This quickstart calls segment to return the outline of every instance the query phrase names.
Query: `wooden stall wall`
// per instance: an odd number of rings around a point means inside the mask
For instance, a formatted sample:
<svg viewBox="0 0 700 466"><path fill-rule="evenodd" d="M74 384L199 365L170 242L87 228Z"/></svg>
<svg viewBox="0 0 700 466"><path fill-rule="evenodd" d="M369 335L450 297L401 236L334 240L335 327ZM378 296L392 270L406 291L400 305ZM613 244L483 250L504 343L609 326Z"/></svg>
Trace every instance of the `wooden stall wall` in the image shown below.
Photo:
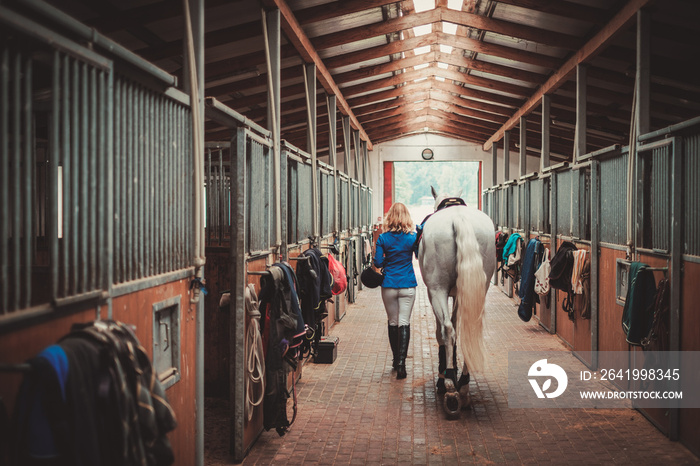
<svg viewBox="0 0 700 466"><path fill-rule="evenodd" d="M599 351L627 351L628 347L621 324L623 306L616 303L616 265L617 259L625 259L625 251L601 246L598 275L599 287L599 321L598 339ZM605 361L600 361L600 366L604 367Z"/></svg>
<svg viewBox="0 0 700 466"><path fill-rule="evenodd" d="M70 332L71 326L75 323L89 322L96 319L96 309L91 307L77 312L71 312L43 323L24 327L5 334L0 334L0 362L10 364L19 364L35 356L47 347L55 343L61 338ZM9 415L12 416L13 409L19 388L23 378L22 374L18 372L2 372L0 376L0 397L4 403Z"/></svg>
<svg viewBox="0 0 700 466"><path fill-rule="evenodd" d="M680 350L685 351L700 351L700 288L698 284L700 280L700 263L684 261L682 272L680 318ZM700 409L681 409L680 414L680 427L679 431L680 441L694 453L700 457ZM681 369L682 374L681 387L682 391L691 390L697 391L700 386L700 374Z"/></svg>
<svg viewBox="0 0 700 466"><path fill-rule="evenodd" d="M169 436L176 459L175 465L188 466L195 462L195 443L196 413L195 405L196 397L196 356L196 305L190 303L191 292L189 288L190 280L184 279L115 298L113 302L113 319L136 326L136 334L141 344L147 351L149 357L153 359L153 305L171 298L180 296L180 371L182 375L179 381L166 390L168 400L176 415L178 427Z"/></svg>
<svg viewBox="0 0 700 466"><path fill-rule="evenodd" d="M542 327L549 331L551 331L552 324L551 319L552 306L551 297L550 293L548 302L544 297L540 297L540 303L536 305L537 312L535 317Z"/></svg>
<svg viewBox="0 0 700 466"><path fill-rule="evenodd" d="M178 382L166 390L166 395L176 415L178 426L169 436L176 459L176 465L192 465L195 458L194 444L191 440L195 435L195 379L186 375L195 373L195 358L196 310L190 303L189 279L186 279L114 298L112 319L136 326L136 336L152 360L153 354L153 304L178 296L181 297L180 345L181 371L183 375ZM43 323L23 328L4 335L0 339L0 361L10 363L20 363L34 356L69 333L73 324L95 321L97 314L96 308L90 308L66 314ZM12 410L22 378L21 374L3 373L0 388L0 396L5 401L9 414ZM100 317L104 319L108 318L106 305L100 307Z"/></svg>

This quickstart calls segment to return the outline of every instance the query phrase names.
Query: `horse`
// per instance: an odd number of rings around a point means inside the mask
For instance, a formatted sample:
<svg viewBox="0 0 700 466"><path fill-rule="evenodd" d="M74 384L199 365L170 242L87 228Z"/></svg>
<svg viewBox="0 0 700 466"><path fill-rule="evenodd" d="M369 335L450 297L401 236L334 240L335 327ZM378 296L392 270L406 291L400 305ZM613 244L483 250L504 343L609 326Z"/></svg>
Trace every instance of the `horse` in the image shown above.
<svg viewBox="0 0 700 466"><path fill-rule="evenodd" d="M496 266L495 229L492 220L483 212L473 207L465 205L461 199L438 195L432 186L431 191L435 200L434 213L428 216L423 223L418 256L420 270L436 320L436 334L439 345L439 377L437 385L438 394L445 394L444 407L450 417L457 417L462 406L468 403L469 371L477 372L482 370L484 361L483 334L485 298ZM457 381L456 344L457 340L464 363L461 378ZM453 297L452 310L448 305L448 297ZM441 208L446 203L449 207Z"/></svg>

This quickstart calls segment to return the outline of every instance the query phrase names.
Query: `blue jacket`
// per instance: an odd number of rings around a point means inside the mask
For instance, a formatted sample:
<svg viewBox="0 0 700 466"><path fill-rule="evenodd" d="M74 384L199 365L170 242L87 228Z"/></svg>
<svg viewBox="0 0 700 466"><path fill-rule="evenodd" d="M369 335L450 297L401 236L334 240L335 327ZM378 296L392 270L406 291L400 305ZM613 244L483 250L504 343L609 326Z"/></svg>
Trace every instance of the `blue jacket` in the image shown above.
<svg viewBox="0 0 700 466"><path fill-rule="evenodd" d="M416 239L416 233L386 232L379 236L376 244L376 248L374 260L374 265L379 268L384 268L384 273L385 277L382 286L384 288L409 288L416 287L417 283L413 268L412 258L413 250Z"/></svg>
<svg viewBox="0 0 700 466"><path fill-rule="evenodd" d="M538 239L534 238L528 241L522 263L520 284L518 294L521 300L517 313L523 322L528 322L532 316L532 312L535 302L535 295L534 288L535 280L534 274L541 261L543 245Z"/></svg>

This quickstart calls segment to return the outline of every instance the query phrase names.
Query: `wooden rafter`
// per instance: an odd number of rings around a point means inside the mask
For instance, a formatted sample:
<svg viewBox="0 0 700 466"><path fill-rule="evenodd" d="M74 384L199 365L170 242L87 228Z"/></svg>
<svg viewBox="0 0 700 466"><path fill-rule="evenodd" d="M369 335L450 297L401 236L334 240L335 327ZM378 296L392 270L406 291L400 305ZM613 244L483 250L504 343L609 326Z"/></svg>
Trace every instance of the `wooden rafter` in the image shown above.
<svg viewBox="0 0 700 466"><path fill-rule="evenodd" d="M352 125L355 129L359 131L361 139L366 141L368 149L372 150L372 143L364 129L355 116L351 108L347 103L342 93L333 79L327 68L296 19L292 11L284 0L265 0L264 3L269 7L279 8L283 20L282 26L286 33L287 37L294 45L299 53L305 61L316 65L319 81L328 93L336 96L338 109L349 117Z"/></svg>
<svg viewBox="0 0 700 466"><path fill-rule="evenodd" d="M570 73L574 72L578 64L583 63L596 55L617 34L634 19L637 11L652 0L631 0L589 41L563 64L527 101L509 120L484 143L483 150L490 150L493 143L501 139L505 131L512 129L518 122L521 116L525 116L540 104L542 96L551 93L567 80Z"/></svg>

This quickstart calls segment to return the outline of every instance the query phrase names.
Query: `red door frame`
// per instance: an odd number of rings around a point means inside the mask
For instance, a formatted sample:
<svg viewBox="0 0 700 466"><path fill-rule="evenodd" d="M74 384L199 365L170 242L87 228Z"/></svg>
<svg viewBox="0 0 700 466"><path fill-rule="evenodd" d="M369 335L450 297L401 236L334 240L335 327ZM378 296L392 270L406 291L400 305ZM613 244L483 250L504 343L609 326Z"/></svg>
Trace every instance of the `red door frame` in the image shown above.
<svg viewBox="0 0 700 466"><path fill-rule="evenodd" d="M383 169L384 178L383 195L383 214L387 213L393 203L393 176L394 172L393 167L393 162L389 162L385 161Z"/></svg>

